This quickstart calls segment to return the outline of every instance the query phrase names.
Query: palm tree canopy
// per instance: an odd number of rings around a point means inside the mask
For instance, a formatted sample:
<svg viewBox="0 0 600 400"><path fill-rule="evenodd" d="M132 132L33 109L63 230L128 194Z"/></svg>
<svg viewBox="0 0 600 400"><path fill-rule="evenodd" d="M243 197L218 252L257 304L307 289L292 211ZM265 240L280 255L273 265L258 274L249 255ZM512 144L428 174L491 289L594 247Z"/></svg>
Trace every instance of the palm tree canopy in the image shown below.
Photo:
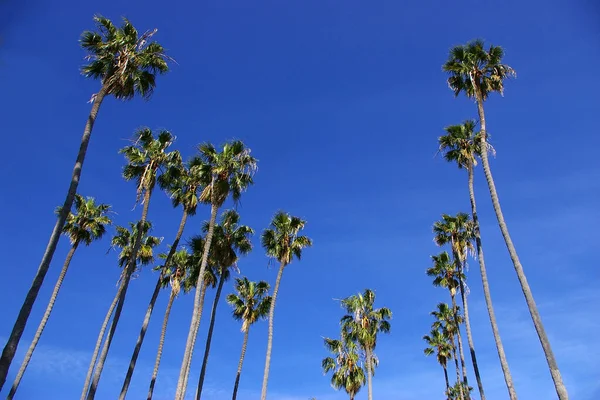
<svg viewBox="0 0 600 400"><path fill-rule="evenodd" d="M438 255L432 256L431 257L433 265L426 271L427 275L434 278L433 282L434 286L448 288L453 295L456 291L459 285L459 279L463 279L464 277L455 267L452 259L447 252L444 251Z"/></svg>
<svg viewBox="0 0 600 400"><path fill-rule="evenodd" d="M138 230L138 224L129 222L130 229L117 225L115 237L114 235L111 241L112 248L121 248L119 256L119 266L124 267L126 266L133 250L135 240ZM142 227L142 237L141 244L137 256L137 263L141 265L147 265L154 262L153 249L161 243L162 238L160 238L149 235L151 228L151 223L147 220Z"/></svg>
<svg viewBox="0 0 600 400"><path fill-rule="evenodd" d="M170 285L175 294L178 295L180 288L182 282L186 280L190 265L190 254L186 248L181 248L174 253L171 259L169 266L165 268L164 263L154 269L160 270L163 275L162 288L166 287ZM159 258L166 259L168 255L164 253L159 254Z"/></svg>
<svg viewBox="0 0 600 400"><path fill-rule="evenodd" d="M71 244L82 243L89 246L93 241L98 240L106 233L106 225L110 225L113 221L106 215L110 210L110 205L104 204L96 204L94 197L86 197L76 194L74 200L75 213L70 212L63 228L63 233L69 237ZM62 207L58 207L56 212L59 213Z"/></svg>
<svg viewBox="0 0 600 400"><path fill-rule="evenodd" d="M169 167L162 176L162 181L171 198L174 208L182 205L189 215L195 215L199 199L199 194L206 186L210 185L210 177L206 173L207 168L205 167L201 158L196 156L186 163L188 165L180 164L174 164Z"/></svg>
<svg viewBox="0 0 600 400"><path fill-rule="evenodd" d="M261 239L262 245L268 256L273 258L286 265L290 264L294 257L300 261L302 252L304 248L312 246L312 240L305 236L298 235L307 222L297 217L291 216L287 213L280 211L273 218L269 228L264 230Z"/></svg>
<svg viewBox="0 0 600 400"><path fill-rule="evenodd" d="M188 245L191 251L191 254L188 261L189 263L189 273L184 283L184 290L188 292L195 288L198 281L200 266L205 244L205 238L200 235L196 235L189 240ZM217 275L218 263L214 253L213 246L211 246L208 259L208 262L203 279L204 285L214 288L216 287L218 280Z"/></svg>
<svg viewBox="0 0 600 400"><path fill-rule="evenodd" d="M476 157L481 155L481 147L479 137L474 131L476 124L474 120L467 120L459 125L452 125L444 128L447 134L438 138L439 150L444 154L444 158L449 162L456 162L459 168L470 169L477 165L477 161Z"/></svg>
<svg viewBox="0 0 600 400"><path fill-rule="evenodd" d="M343 388L351 397L354 397L366 383L366 375L360 361L360 355L357 347L354 342L346 340L340 340L324 338L325 346L329 352L333 353L335 357L327 357L322 360L322 366L324 373L333 372L331 379L331 385L334 389L338 390Z"/></svg>
<svg viewBox="0 0 600 400"><path fill-rule="evenodd" d="M447 365L447 360L452 357L452 349L453 347L450 342L450 338L442 331L434 328L431 331L429 335L423 336L423 340L427 343L427 347L424 350L425 355L430 356L428 355L436 354L438 362L441 366L446 367Z"/></svg>
<svg viewBox="0 0 600 400"><path fill-rule="evenodd" d="M215 261L222 273L227 273L229 267L236 266L238 259L238 255L247 255L252 249L251 237L254 233L254 230L248 226L239 224L240 216L235 210L226 210L221 215L219 223L214 226L211 247L211 252L213 252L215 257ZM202 228L203 232L207 234L209 230L209 221L205 221Z"/></svg>
<svg viewBox="0 0 600 400"><path fill-rule="evenodd" d="M82 33L80 40L81 47L88 53L85 58L89 63L82 67L82 74L87 77L100 79L108 94L112 94L115 98L125 100L133 98L136 93L146 99L151 96L156 85L155 80L156 74L165 74L168 70L167 60L170 60L162 46L156 42L151 40L157 29L139 35L136 28L124 17L122 26L117 28L108 18L97 15L94 19L98 31L86 31Z"/></svg>
<svg viewBox="0 0 600 400"><path fill-rule="evenodd" d="M516 76L516 72L509 66L501 63L504 53L502 47L490 45L486 51L484 42L478 39L452 48L449 53L448 59L441 69L450 75L447 81L450 88L457 97L462 91L470 98L476 98L475 86L479 89L481 100L486 100L490 93L495 92L502 94L504 89L504 79L511 77Z"/></svg>
<svg viewBox="0 0 600 400"><path fill-rule="evenodd" d="M242 141L236 140L224 144L220 153L211 143L205 143L198 146L199 156L202 163L201 167L202 171L201 175L205 177L210 177L209 184L205 186L201 193L200 200L214 205L220 208L230 193L235 203L239 201L242 193L253 183L253 175L257 168L257 160L250 154L251 150L245 146Z"/></svg>
<svg viewBox="0 0 600 400"><path fill-rule="evenodd" d="M171 133L165 130L159 131L156 139L149 128L142 128L135 132L135 137L134 144L125 147L120 152L124 154L128 162L123 169L123 177L127 180L135 180L137 184L137 201L144 191L153 191L159 170L180 165L181 163L181 157L178 151L166 152L175 139ZM170 184L168 176L159 175L158 182L161 187L167 188Z"/></svg>
<svg viewBox="0 0 600 400"><path fill-rule="evenodd" d="M233 308L233 315L234 319L242 321L242 332L246 332L252 324L261 319L265 319L268 315L272 299L270 295L268 297L269 285L266 281L254 282L245 277L243 278L236 278L235 289L236 293L232 293L227 296L226 300Z"/></svg>
<svg viewBox="0 0 600 400"><path fill-rule="evenodd" d="M443 214L441 220L434 223L433 230L435 243L439 246L450 244L454 252L459 258L458 262L465 263L468 252L473 253L474 249L473 241L475 233L475 226L469 214L460 212L454 216Z"/></svg>
<svg viewBox="0 0 600 400"><path fill-rule="evenodd" d="M392 318L392 314L391 310L385 307L374 309L375 294L372 290L366 289L363 294L359 293L342 300L341 304L348 314L343 317L341 321L343 334L351 340L356 340L363 348L371 351L375 349L377 342L377 337L378 333L390 333L391 325L388 320Z"/></svg>
<svg viewBox="0 0 600 400"><path fill-rule="evenodd" d="M463 318L460 312L460 307L456 305L456 316L451 308L448 304L444 303L438 303L436 309L430 313L436 320L432 323L432 328L440 330L446 335L453 338L458 328L457 324L461 324L463 322Z"/></svg>

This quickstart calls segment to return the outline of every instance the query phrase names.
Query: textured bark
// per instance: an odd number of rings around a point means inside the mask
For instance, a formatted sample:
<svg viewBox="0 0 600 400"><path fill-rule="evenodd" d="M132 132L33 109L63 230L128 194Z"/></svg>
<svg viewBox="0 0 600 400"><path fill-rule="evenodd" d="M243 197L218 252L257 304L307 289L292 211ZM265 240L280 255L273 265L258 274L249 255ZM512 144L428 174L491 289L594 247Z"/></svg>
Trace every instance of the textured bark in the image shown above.
<svg viewBox="0 0 600 400"><path fill-rule="evenodd" d="M538 336L545 354L546 358L559 400L568 400L568 395L567 390L563 382L554 354L539 313L538 309L516 250L509 233L507 225L504 219L495 185L489 164L487 149L487 135L485 117L483 106L483 100L478 85L474 82L476 97L481 128L481 136L480 140L482 151L481 159L484 172L490 193L494 210L498 221L499 226L519 281L535 327Z"/></svg>
<svg viewBox="0 0 600 400"><path fill-rule="evenodd" d="M455 343L453 338L453 350L452 348L453 353L453 357L455 362L456 376L456 381L458 384L461 380L460 371L456 349L457 345ZM462 400L465 398L464 397L461 390L459 394L459 399L457 400ZM456 336L456 343L458 343L458 339Z"/></svg>
<svg viewBox="0 0 600 400"><path fill-rule="evenodd" d="M449 388L449 381L448 374L446 366L443 366L444 375L446 387L446 394L448 394Z"/></svg>
<svg viewBox="0 0 600 400"><path fill-rule="evenodd" d="M458 322L458 318L457 307L455 297L451 292L451 298L452 302L455 321L456 329L456 333L462 370L463 383L468 387L468 383L466 366L465 362L464 355L462 340L460 329L460 326ZM462 399L469 398L470 396L465 397L464 392L463 394L462 386L459 386L459 394Z"/></svg>
<svg viewBox="0 0 600 400"><path fill-rule="evenodd" d="M211 205L211 217L209 223L209 227L206 238L196 289L194 301L194 307L184 354L176 391L175 400L183 400L185 396L192 358L196 339L201 320L203 304L201 306L200 291L199 289L205 286L203 280L207 265L209 252L213 236L214 227L218 211L218 207L214 204Z"/></svg>
<svg viewBox="0 0 600 400"><path fill-rule="evenodd" d="M268 339L264 372L262 388L261 393L261 400L266 400L267 396L267 389L270 366L271 356L272 351L273 331L273 323L275 308L276 300L284 268L285 268L285 263L281 262L276 281L272 297L269 314L268 333Z"/></svg>
<svg viewBox="0 0 600 400"><path fill-rule="evenodd" d="M472 166L468 170L468 178L469 194L475 233L476 248L478 257L485 301L500 362L508 392L511 400L517 400L517 395L513 383L512 378L497 324L490 291L482 244L478 217L477 213L474 189L474 172Z"/></svg>
<svg viewBox="0 0 600 400"><path fill-rule="evenodd" d="M221 271L221 275L216 293L211 312L211 317L209 327L203 359L198 385L196 393L196 400L200 400L206 371L212 338L215 323L216 319L216 313L218 304L223 286L225 281L224 276L224 271Z"/></svg>
<svg viewBox="0 0 600 400"><path fill-rule="evenodd" d="M103 86L97 94L88 117L81 140L80 146L73 170L71 180L66 197L60 212L41 261L33 281L20 310L10 335L0 357L0 391L6 380L7 375L32 309L40 290L50 265L61 235L65 222L70 211L76 194L82 171L82 169L94 124L101 104L106 94L106 88Z"/></svg>
<svg viewBox="0 0 600 400"><path fill-rule="evenodd" d="M367 373L368 395L368 400L373 400L372 387L372 377L373 373L372 368L372 352L370 349L366 349L366 367Z"/></svg>
<svg viewBox="0 0 600 400"><path fill-rule="evenodd" d="M136 364L147 330L153 310L161 288L164 277L163 273L161 272L151 298L138 338L136 343L121 391L119 398L119 400L124 400L126 396ZM187 217L187 212L184 210L175 239L165 260L164 267L165 271L169 266L172 258L175 253L184 230Z"/></svg>
<svg viewBox="0 0 600 400"><path fill-rule="evenodd" d="M73 256L78 246L79 242L75 242L68 253L63 266L56 283L45 312L23 361L6 400L12 400L16 392L35 349L40 339L52 311L61 287Z"/></svg>
<svg viewBox="0 0 600 400"><path fill-rule="evenodd" d="M119 287L117 293L119 300L116 307L111 326L98 360L94 373L87 397L87 400L92 400L94 399L101 376L116 329L126 297L128 286L137 263L137 256L141 243L143 235L143 226L147 220L148 211L150 202L151 194L151 190L146 190L144 197L144 204L141 219L138 223L138 228L132 252Z"/></svg>
<svg viewBox="0 0 600 400"><path fill-rule="evenodd" d="M164 317L160 336L158 349L150 384L148 393L147 400L152 400L153 393L156 380L158 373L163 350L167 327L170 314L174 299L175 299L175 294L172 290L171 292Z"/></svg>
<svg viewBox="0 0 600 400"><path fill-rule="evenodd" d="M232 398L232 400L236 400L241 375L243 364L244 359L247 347L248 340L249 336L249 326L244 333L244 337L242 347L241 353L235 380Z"/></svg>

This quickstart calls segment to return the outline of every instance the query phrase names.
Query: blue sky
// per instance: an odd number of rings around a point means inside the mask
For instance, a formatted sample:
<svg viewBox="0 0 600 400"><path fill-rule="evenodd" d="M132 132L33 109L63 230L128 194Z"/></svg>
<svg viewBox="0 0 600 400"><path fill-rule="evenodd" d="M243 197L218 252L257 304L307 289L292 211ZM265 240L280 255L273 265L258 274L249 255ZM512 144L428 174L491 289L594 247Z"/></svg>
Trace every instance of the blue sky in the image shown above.
<svg viewBox="0 0 600 400"><path fill-rule="evenodd" d="M79 192L113 205L117 225L139 218L134 185L119 178L124 161L118 151L138 127L167 128L177 136L176 148L189 158L198 142L243 139L260 161L255 185L245 194L239 211L243 221L260 232L279 208L307 219L306 232L316 245L285 271L277 304L269 399L346 399L345 394L333 391L320 369L323 336L336 336L342 311L335 300L369 288L376 290L378 304L393 309L392 333L378 342L380 365L374 380L374 396L381 400L442 398L443 374L433 358L424 357L421 336L429 331L429 311L440 301L449 301L444 290L433 288L424 272L431 256L439 251L432 242L431 225L442 214L469 210L465 174L436 156L436 140L445 126L475 117L475 104L463 98L453 99L440 68L450 46L480 37L506 48L505 61L517 70L519 78L507 83L505 97L493 96L486 104L488 128L498 155L491 162L504 211L572 400L600 399L600 352L592 337L600 329L596 233L600 192L597 125L600 51L600 8L591 1L463 1L456 3L413 1L218 1L182 4L129 1L115 2L16 2L0 2L0 105L3 135L3 189L0 204L4 283L1 293L0 344L6 339L36 269L54 221L53 208L62 202L92 95L100 86L77 73L85 55L76 42L81 31L92 28L92 14L100 13L114 20L126 15L139 30L158 28L157 38L177 61L168 75L161 77L153 100L122 103L110 98L101 106ZM77 252L51 319L19 391L20 399L77 398L98 330L114 292L119 272L108 238ZM495 219L481 170L477 170L476 185L484 245L498 322L520 399L555 399L550 375ZM156 276L148 270L133 281L97 399L116 398ZM227 399L233 384L242 336L224 301L219 310L204 399ZM469 274L471 320L487 400L507 398L484 304L476 261ZM178 298L173 310L155 399L172 398L191 315L192 296ZM240 387L240 399L258 399L266 344L266 322L253 326ZM133 378L129 399L137 399L146 394L167 294L162 293ZM36 327L69 245L63 238L34 310L9 377L11 382ZM181 216L158 191L149 207L156 234L171 242ZM274 282L275 275L255 236L256 250L239 264L243 275ZM207 324L203 320L190 381L197 382ZM187 224L186 237L196 233L210 212L205 207Z"/></svg>

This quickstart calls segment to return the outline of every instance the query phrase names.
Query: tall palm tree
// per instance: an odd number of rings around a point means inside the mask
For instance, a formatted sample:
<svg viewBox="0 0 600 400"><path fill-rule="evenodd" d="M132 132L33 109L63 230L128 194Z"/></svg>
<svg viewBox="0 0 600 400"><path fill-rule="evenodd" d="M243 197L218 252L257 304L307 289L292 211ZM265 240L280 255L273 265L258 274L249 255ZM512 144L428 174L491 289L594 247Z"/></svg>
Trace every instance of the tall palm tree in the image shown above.
<svg viewBox="0 0 600 400"><path fill-rule="evenodd" d="M33 339L23 361L7 398L12 399L17 390L23 376L38 343L55 304L59 292L75 252L80 244L82 243L88 246L94 241L101 239L106 231L106 225L111 224L111 220L107 215L111 206L104 204L96 204L95 199L90 197L85 198L77 193L74 200L75 213L69 213L65 224L63 228L63 233L69 237L71 244L71 248L67 255L44 314Z"/></svg>
<svg viewBox="0 0 600 400"><path fill-rule="evenodd" d="M190 253L184 248L175 252L172 257L171 262L166 270L161 270L161 275L163 279L162 283L162 287L171 286L170 295L165 312L162 325L157 353L154 366L147 397L148 400L152 399L154 388L158 373L163 350L167 327L170 314L174 300L179 294L182 286L182 282L186 280L190 265Z"/></svg>
<svg viewBox="0 0 600 400"><path fill-rule="evenodd" d="M248 342L250 326L259 320L267 317L270 307L272 299L268 294L269 288L269 284L264 281L257 282L250 281L245 277L241 279L236 277L235 289L236 293L232 293L227 296L226 300L233 308L233 318L242 322L242 326L241 330L244 334L242 348L233 390L232 400L236 400L241 374L244 359Z"/></svg>
<svg viewBox="0 0 600 400"><path fill-rule="evenodd" d="M306 236L299 235L300 231L304 229L306 222L298 217L291 216L283 211L279 211L275 215L272 220L269 228L265 229L261 237L261 243L266 252L267 256L278 261L280 264L274 288L269 313L268 339L264 372L261 396L261 400L266 400L272 348L273 336L273 324L276 300L284 268L291 263L294 257L298 260L300 260L304 248L312 246L312 240Z"/></svg>
<svg viewBox="0 0 600 400"><path fill-rule="evenodd" d="M202 278L208 264L208 258L218 211L230 194L235 204L239 201L243 192L253 183L253 175L257 167L257 161L250 153L250 149L245 146L243 142L237 140L225 144L220 152L211 144L206 143L199 146L199 158L203 161L202 169L206 184L201 193L200 200L211 204L211 216L209 222L209 228L206 234L205 246L199 270L197 288L202 288ZM203 309L200 303L200 296L201 290L197 290L194 299L194 307L178 381L175 400L183 400L186 391L193 352Z"/></svg>
<svg viewBox="0 0 600 400"><path fill-rule="evenodd" d="M142 236L141 245L136 255L136 267L140 267L148 265L154 261L153 249L161 243L161 238L149 235L152 228L151 222L147 221L142 225L135 223L129 223L130 227L129 229L119 226L116 227L116 232L111 241L111 248L120 249L118 260L118 264L122 271L119 280L124 278L125 271L130 261L136 239L138 236L138 231L141 227ZM84 386L84 391L81 398L85 398L93 372L93 368L96 363L108 324L119 300L119 296L115 295L103 322L92 354L91 363L88 369Z"/></svg>
<svg viewBox="0 0 600 400"><path fill-rule="evenodd" d="M456 340L459 333L460 326L463 322L463 319L460 313L460 307L457 306L456 315L453 309L449 307L446 303L438 303L436 310L432 311L430 314L436 318L432 326L433 329L441 330L448 339L451 344L452 357L455 363L456 377L457 382L461 382L460 375L460 371L456 349L457 347ZM465 367L464 362L464 355L463 358L463 367ZM460 399L463 399L462 394L461 395Z"/></svg>
<svg viewBox="0 0 600 400"><path fill-rule="evenodd" d="M427 346L424 350L425 355L429 356L435 353L438 363L443 367L446 389L445 393L448 396L450 388L447 369L447 362L448 358L452 357L452 350L453 346L451 343L450 339L443 330L433 328L429 335L423 336L423 340L427 343Z"/></svg>
<svg viewBox="0 0 600 400"><path fill-rule="evenodd" d="M456 46L451 49L447 60L442 69L449 74L448 85L457 97L462 91L471 99L476 100L481 129L479 140L481 149L487 149L487 132L484 108L484 103L492 92L503 94L504 86L504 80L516 75L515 71L509 66L502 63L504 52L500 46L491 46L486 50L483 40L475 40L464 45ZM481 151L481 158L484 171L498 223L516 272L537 333L545 354L550 371L559 399L564 400L568 399L568 393L563 381L540 315L521 263L505 222L489 163L487 151Z"/></svg>
<svg viewBox="0 0 600 400"><path fill-rule="evenodd" d="M237 263L239 255L247 255L252 249L251 237L254 233L254 230L248 226L239 224L240 215L234 210L227 210L221 214L220 224L215 225L213 233L213 243L212 248L215 253L216 260L218 267L219 281L212 308L203 361L196 394L196 399L200 400L205 376L216 317L217 308L224 283L230 278L230 268L237 267ZM203 227L204 234L208 232L209 226L207 221Z"/></svg>
<svg viewBox="0 0 600 400"><path fill-rule="evenodd" d="M447 288L450 294L455 325L460 358L461 362L463 382L468 385L467 375L460 327L461 320L459 319L458 308L455 297L458 288L463 277L461 272L457 271L451 258L448 253L444 251L438 255L431 257L433 263L432 267L428 268L426 272L428 276L433 277L433 285L440 287Z"/></svg>
<svg viewBox="0 0 600 400"><path fill-rule="evenodd" d="M111 21L101 16L95 16L94 20L99 32L86 31L82 34L80 44L87 53L86 59L90 62L82 68L82 75L101 80L101 88L92 98L92 107L86 122L68 190L62 207L37 271L0 358L0 391L3 387L11 363L35 301L50 265L62 231L75 198L91 134L101 103L105 97L111 95L118 99L127 100L133 98L136 93L146 99L150 98L155 87L155 75L168 72L167 57L162 46L151 39L158 30L148 31L140 36L129 20L124 19L123 24L120 28L115 27Z"/></svg>
<svg viewBox="0 0 600 400"><path fill-rule="evenodd" d="M172 162L161 176L161 186L170 193L172 201L174 207L182 206L183 210L178 230L169 252L165 257L165 261L160 273L148 307L143 322L123 384L119 400L124 400L127 393L139 354L160 289L164 286L165 278L169 269L172 258L176 252L186 224L188 216L194 215L196 211L198 203L198 192L202 186L203 180L201 169L202 163L196 156L185 166L176 159Z"/></svg>
<svg viewBox="0 0 600 400"><path fill-rule="evenodd" d="M350 400L354 400L356 395L366 383L366 376L360 361L360 356L358 347L356 343L346 338L340 340L325 338L324 343L329 352L333 353L334 357L327 357L322 360L322 367L325 374L332 371L331 385L334 389L338 390L343 388L349 396Z"/></svg>
<svg viewBox="0 0 600 400"><path fill-rule="evenodd" d="M483 287L484 296L495 342L504 377L511 400L516 400L517 396L501 339L493 307L481 239L480 229L476 207L474 188L474 168L477 164L477 156L481 156L480 138L474 133L475 121L469 119L460 125L453 125L445 128L447 134L439 138L439 148L448 162L455 162L459 169L466 169L468 176L468 188L473 220L473 235L476 243L476 247Z"/></svg>
<svg viewBox="0 0 600 400"><path fill-rule="evenodd" d="M473 224L468 214L464 213L459 213L455 216L451 216L446 214L442 214L442 220L435 222L433 227L433 231L435 235L434 240L439 247L450 243L454 258L455 264L461 278L459 281L459 286L464 312L465 325L470 353L471 358L477 382L481 400L486 400L478 366L470 324L469 311L464 282L465 278L464 272L466 265L467 254L474 251L472 241L474 234Z"/></svg>
<svg viewBox="0 0 600 400"><path fill-rule="evenodd" d="M356 341L364 353L367 376L368 388L368 399L372 400L372 377L374 372L373 367L374 357L373 353L376 348L378 333L390 333L391 326L388 320L392 318L392 313L390 309L385 307L374 309L375 294L372 290L366 289L363 294L359 293L342 300L342 305L345 309L347 313L341 320L343 334L352 340Z"/></svg>
<svg viewBox="0 0 600 400"><path fill-rule="evenodd" d="M138 223L141 227L147 220L150 200L154 188L157 182L163 188L166 184L161 174L164 169L181 164L181 157L178 151L167 151L175 139L167 130L161 130L155 138L150 128L142 128L135 133L135 140L133 144L120 150L125 156L128 162L123 169L123 177L127 180L135 180L137 185L136 203L142 200L143 207L141 219ZM87 395L87 400L91 400L94 398L101 375L120 316L124 303L129 283L136 266L136 257L141 244L143 229L138 228L129 262L124 269L122 278L116 294L118 300L109 332L105 341L96 366L94 370L94 361L92 360L88 371L95 370ZM82 393L82 400L86 395ZM87 392L85 386L83 392Z"/></svg>

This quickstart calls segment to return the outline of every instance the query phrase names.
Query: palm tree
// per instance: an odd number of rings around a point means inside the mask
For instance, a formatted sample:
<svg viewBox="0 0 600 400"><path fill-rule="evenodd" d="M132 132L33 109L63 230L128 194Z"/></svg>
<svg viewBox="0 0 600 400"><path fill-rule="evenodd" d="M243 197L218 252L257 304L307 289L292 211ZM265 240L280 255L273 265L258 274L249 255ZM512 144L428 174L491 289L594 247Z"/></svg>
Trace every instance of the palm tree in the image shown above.
<svg viewBox="0 0 600 400"><path fill-rule="evenodd" d="M442 69L449 74L448 85L457 97L462 91L470 98L476 100L481 129L479 139L481 149L487 149L487 133L484 109L484 102L492 92L499 92L502 96L504 88L504 80L516 75L515 71L509 66L501 63L505 52L498 46L490 46L486 51L483 40L475 40L464 45L456 46L450 50L448 59ZM481 156L484 172L490 193L493 206L501 232L506 244L529 309L535 328L544 351L559 399L564 400L568 399L568 394L564 384L555 358L532 293L522 266L505 222L489 164L487 151L482 151Z"/></svg>
<svg viewBox="0 0 600 400"><path fill-rule="evenodd" d="M215 254L219 275L219 281L211 312L211 316L206 343L202 366L195 398L199 400L201 396L205 376L216 317L216 313L218 304L224 283L230 278L230 267L237 267L238 255L247 255L252 249L251 237L254 233L253 229L247 226L239 224L239 214L234 210L227 210L221 214L221 220L219 225L215 225L213 233L213 243L212 248ZM209 223L205 222L203 229L204 233L208 233Z"/></svg>
<svg viewBox="0 0 600 400"><path fill-rule="evenodd" d="M170 193L174 208L182 205L183 211L178 230L169 252L166 256L164 264L162 268L153 292L131 359L120 394L119 400L124 400L127 393L139 354L150 320L153 310L161 288L164 287L165 278L169 269L172 258L175 254L184 230L188 216L194 215L196 211L198 203L198 192L202 185L201 161L196 157L189 162L187 167L180 163L176 158L161 176L161 186Z"/></svg>
<svg viewBox="0 0 600 400"><path fill-rule="evenodd" d="M88 246L94 241L101 239L106 231L106 225L111 224L111 220L107 215L111 206L104 204L96 204L95 199L90 197L85 198L77 193L74 200L75 213L69 213L67 220L63 228L63 233L69 237L71 244L71 248L67 255L62 269L60 273L45 312L19 370L7 398L12 399L18 387L50 316L71 261L78 246L82 243Z"/></svg>
<svg viewBox="0 0 600 400"><path fill-rule="evenodd" d="M343 388L349 396L350 400L354 400L355 396L366 383L366 378L363 367L360 362L360 356L356 343L346 338L340 340L325 338L324 343L329 352L333 353L335 357L327 357L322 360L322 367L325 374L333 370L331 381L331 385L334 389L338 390Z"/></svg>
<svg viewBox="0 0 600 400"><path fill-rule="evenodd" d="M136 140L132 145L124 147L121 151L128 161L123 170L123 177L127 180L135 180L137 184L136 202L143 198L143 206L141 219L138 223L141 227L147 220L148 211L152 192L157 182L163 188L166 184L161 174L162 170L181 163L181 157L178 151L167 152L174 139L170 132L161 130L155 139L150 128L142 128L135 133ZM87 396L87 400L91 400L94 398L104 365L120 316L124 303L129 283L136 266L136 256L141 244L143 230L138 227L129 262L124 269L122 278L116 296L118 300L111 326L97 363L95 370L93 365L94 359L90 364L89 371L94 369L94 375ZM84 387L83 392L88 389ZM82 400L85 395L82 393Z"/></svg>
<svg viewBox="0 0 600 400"><path fill-rule="evenodd" d="M464 310L464 317L470 354L477 382L481 400L485 400L485 396L479 371L470 324L469 313L464 281L465 279L464 270L466 266L466 259L469 252L473 253L473 246L472 241L474 234L473 224L468 214L459 212L456 216L442 215L442 220L434 223L433 231L435 235L434 240L438 246L442 246L446 244L450 244L454 258L455 264L461 278L459 281L459 287Z"/></svg>
<svg viewBox="0 0 600 400"><path fill-rule="evenodd" d="M473 235L475 240L482 281L485 300L497 350L508 391L511 400L517 400L517 395L513 385L512 378L501 339L493 307L482 245L474 191L474 168L477 164L476 156L481 156L480 138L474 134L475 121L468 120L460 125L453 125L445 128L447 134L439 138L439 148L448 162L456 162L459 169L466 169L468 176L468 187L473 220Z"/></svg>
<svg viewBox="0 0 600 400"><path fill-rule="evenodd" d="M448 395L450 387L447 370L447 362L448 358L452 357L452 351L453 345L452 345L449 337L442 330L433 328L429 335L423 336L423 340L427 343L427 347L423 350L426 356L436 354L437 362L443 367L446 389L446 394Z"/></svg>
<svg viewBox="0 0 600 400"><path fill-rule="evenodd" d="M268 314L272 300L271 296L268 296L269 286L267 282L263 281L257 282L250 281L245 277L241 279L236 277L235 289L236 293L229 294L226 299L229 304L233 307L233 316L235 320L242 321L242 326L241 330L244 334L244 338L233 391L232 400L236 400L238 388L240 380L243 363L248 341L250 327L256 322L261 319L265 319Z"/></svg>
<svg viewBox="0 0 600 400"><path fill-rule="evenodd" d="M433 285L439 287L448 288L452 303L452 308L454 316L454 323L456 327L456 332L462 370L463 382L468 385L467 375L460 327L461 320L459 319L458 308L455 297L457 289L460 285L459 281L462 281L463 276L461 272L457 271L448 253L445 251L436 256L432 256L433 266L427 269L427 275L434 278Z"/></svg>
<svg viewBox="0 0 600 400"><path fill-rule="evenodd" d="M448 339L451 344L452 358L454 359L456 372L456 378L457 382L461 382L460 375L460 370L456 350L457 346L455 340L460 332L460 326L463 322L463 319L460 313L460 307L457 306L456 315L453 309L449 307L446 303L438 303L436 309L430 313L436 319L432 325L432 328L442 331L443 333ZM465 368L464 359L463 355L462 361L463 368ZM460 399L463 399L462 394L461 395Z"/></svg>
<svg viewBox="0 0 600 400"><path fill-rule="evenodd" d="M374 373L373 367L374 357L373 353L376 347L378 333L390 333L391 326L388 320L392 318L392 314L391 310L385 307L374 309L375 294L372 290L366 289L363 294L359 293L342 300L342 305L345 309L347 313L341 320L343 334L352 340L356 341L364 353L368 385L368 399L372 400L372 377Z"/></svg>
<svg viewBox="0 0 600 400"><path fill-rule="evenodd" d="M167 327L173 302L180 292L181 286L186 279L190 264L190 253L184 248L175 252L172 257L171 262L166 270L161 269L162 287L171 286L170 295L165 312L162 325L157 354L151 379L147 399L151 400L153 395L154 388L157 377L163 350Z"/></svg>
<svg viewBox="0 0 600 400"><path fill-rule="evenodd" d="M220 152L211 144L206 143L199 146L199 156L203 163L202 170L206 185L200 194L200 201L211 203L211 214L208 231L206 235L205 245L198 275L197 289L202 287L202 279L208 263L208 257L218 211L230 194L235 204L239 201L243 192L253 183L253 175L257 166L257 160L250 153L250 149L245 146L243 142L237 140L225 144ZM203 309L200 303L201 290L197 290L194 299L194 307L178 381L175 400L184 400L194 347Z"/></svg>
<svg viewBox="0 0 600 400"><path fill-rule="evenodd" d="M120 28L115 27L111 21L101 16L94 17L99 32L86 31L81 35L81 45L88 53L86 59L90 62L81 69L84 76L101 80L101 88L92 98L92 108L87 119L66 197L35 276L0 358L0 391L3 387L11 363L35 301L50 265L65 223L74 201L94 123L104 97L111 95L118 99L127 100L133 98L136 93L145 99L149 99L154 91L156 74L162 74L168 71L167 61L169 60L162 46L151 39L157 30L147 31L141 36L126 18Z"/></svg>
<svg viewBox="0 0 600 400"><path fill-rule="evenodd" d="M306 236L299 235L299 232L304 229L306 222L298 217L291 216L283 211L279 211L275 215L272 220L269 228L265 229L262 235L261 240L262 245L266 252L268 257L277 260L280 264L272 296L269 314L268 340L261 396L261 400L266 400L267 394L267 388L270 366L273 336L273 325L276 300L284 268L291 263L294 257L300 261L303 248L312 246L312 240Z"/></svg>

